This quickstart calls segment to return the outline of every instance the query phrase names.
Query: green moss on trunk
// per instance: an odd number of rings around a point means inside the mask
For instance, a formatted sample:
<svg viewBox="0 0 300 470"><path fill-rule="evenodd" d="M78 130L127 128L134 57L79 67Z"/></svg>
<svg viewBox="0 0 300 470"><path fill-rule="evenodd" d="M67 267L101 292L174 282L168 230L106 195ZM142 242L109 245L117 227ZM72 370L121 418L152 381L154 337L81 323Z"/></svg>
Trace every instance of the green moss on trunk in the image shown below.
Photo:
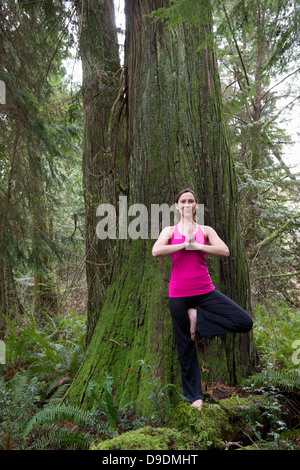
<svg viewBox="0 0 300 470"><path fill-rule="evenodd" d="M153 390L151 383L151 378L144 373L139 362L142 361L156 371L156 378L162 384L174 382L174 375L180 378L179 366L174 359L176 352L171 320L167 305L167 283L162 284L161 279L157 274L157 265L153 260L151 253L151 243L144 241L135 241L127 244L127 264L132 267L129 275L124 276L123 269L124 264L115 270L115 281L108 287L105 303L101 313L101 319L98 323L81 368L74 381L68 396L72 401L89 404L85 391L91 379L99 383L103 382L105 372L109 372L113 376L116 389L116 399L120 407L133 401L139 413L151 413L153 405L153 400L148 400L148 396ZM137 264L136 260L141 258L141 253L145 253L144 261Z"/></svg>

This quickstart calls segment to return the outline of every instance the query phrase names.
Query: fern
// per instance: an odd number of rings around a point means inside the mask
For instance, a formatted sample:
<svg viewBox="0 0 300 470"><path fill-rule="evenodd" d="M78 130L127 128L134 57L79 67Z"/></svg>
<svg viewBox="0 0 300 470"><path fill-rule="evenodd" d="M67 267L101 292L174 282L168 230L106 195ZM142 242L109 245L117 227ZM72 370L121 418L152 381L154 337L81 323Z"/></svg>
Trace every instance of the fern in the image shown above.
<svg viewBox="0 0 300 470"><path fill-rule="evenodd" d="M102 390L100 386L96 382L92 381L89 382L86 392L86 395L96 403L100 403L100 408L103 412L107 420L110 425L117 433L117 423L119 423L119 418L118 411L115 405L113 395L113 378L106 372Z"/></svg>
<svg viewBox="0 0 300 470"><path fill-rule="evenodd" d="M67 428L57 428L58 427L52 424L43 427L43 431L47 435L44 435L35 440L34 445L35 450L44 450L47 448L52 447L60 449L65 449L88 450L91 446L91 445L97 441L93 435L89 433L82 432L77 429L76 430Z"/></svg>
<svg viewBox="0 0 300 470"><path fill-rule="evenodd" d="M63 448L81 450L89 449L92 443L97 443L100 439L94 436L99 432L101 436L105 435L105 430L99 419L98 413L94 410L84 410L77 406L62 404L58 405L49 405L44 408L35 414L27 424L23 434L24 439L29 437L29 435L33 436L35 430L38 430L39 438L35 438L31 448L37 449L54 448ZM85 427L92 431L85 432L79 429L79 427Z"/></svg>
<svg viewBox="0 0 300 470"><path fill-rule="evenodd" d="M69 381L68 381L62 385L60 384L60 380L58 381L54 381L47 390L50 395L50 398L46 400L46 405L48 406L52 405L56 405L60 403L63 397L68 389L70 385ZM55 389L53 393L51 392Z"/></svg>
<svg viewBox="0 0 300 470"><path fill-rule="evenodd" d="M24 422L28 421L37 410L40 399L40 395L41 384L36 377L32 378L25 374L17 373L10 381L6 381L4 377L0 377L0 448L7 450L14 448L22 448L24 441L23 436Z"/></svg>
<svg viewBox="0 0 300 470"><path fill-rule="evenodd" d="M116 426L119 421L118 412L116 407L114 403L113 394L113 379L107 372L104 383L103 394L103 399L101 404L104 412L108 421L112 426L116 428Z"/></svg>
<svg viewBox="0 0 300 470"><path fill-rule="evenodd" d="M48 422L53 423L58 423L64 420L70 420L76 425L81 425L92 426L93 428L97 427L100 429L95 416L95 412L81 409L79 406L68 405L64 404L58 405L50 405L44 408L35 414L28 423L24 431L24 437L27 437L29 433L31 433L35 427Z"/></svg>
<svg viewBox="0 0 300 470"><path fill-rule="evenodd" d="M277 388L281 390L291 391L295 391L300 389L300 376L299 371L295 370L283 370L285 369L279 371L266 369L260 373L252 376L246 381L251 383L252 387L257 387L255 388L264 387L273 387Z"/></svg>

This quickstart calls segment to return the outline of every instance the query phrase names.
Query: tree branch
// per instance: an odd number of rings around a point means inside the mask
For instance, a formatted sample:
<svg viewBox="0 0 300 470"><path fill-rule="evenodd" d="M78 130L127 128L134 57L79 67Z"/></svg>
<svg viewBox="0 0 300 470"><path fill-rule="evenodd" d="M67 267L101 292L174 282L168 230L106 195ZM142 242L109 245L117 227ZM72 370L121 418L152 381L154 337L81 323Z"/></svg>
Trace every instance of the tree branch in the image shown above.
<svg viewBox="0 0 300 470"><path fill-rule="evenodd" d="M296 276L300 274L300 271L297 271L293 273L289 273L273 274L267 275L255 277L254 280L269 279L277 277L281 278L282 277L291 277Z"/></svg>
<svg viewBox="0 0 300 470"><path fill-rule="evenodd" d="M259 243L257 244L257 248L259 249L267 245L282 232L291 225L294 221L294 219L298 218L300 216L296 215L295 217L289 220L280 228L274 232L268 237L263 240Z"/></svg>
<svg viewBox="0 0 300 470"><path fill-rule="evenodd" d="M232 27L230 21L224 2L222 2L222 4L225 15L228 25L230 31L232 35L236 49L238 53L241 64L248 87L250 88L250 83L248 77L248 76L245 65L243 59L242 54L238 45L234 32Z"/></svg>
<svg viewBox="0 0 300 470"><path fill-rule="evenodd" d="M296 73L300 71L300 66L299 68L295 70L289 74L280 81L267 90L262 96L262 99L273 89L278 86L291 76Z"/></svg>

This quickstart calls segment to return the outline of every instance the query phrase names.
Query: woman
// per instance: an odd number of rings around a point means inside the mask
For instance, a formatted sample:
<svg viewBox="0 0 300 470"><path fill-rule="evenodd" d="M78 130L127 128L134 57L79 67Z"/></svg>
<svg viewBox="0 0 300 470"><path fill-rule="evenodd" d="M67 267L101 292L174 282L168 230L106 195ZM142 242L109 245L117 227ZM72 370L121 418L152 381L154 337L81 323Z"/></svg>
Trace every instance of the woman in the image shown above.
<svg viewBox="0 0 300 470"><path fill-rule="evenodd" d="M203 401L200 372L194 339L196 330L196 326L201 337L234 332L249 332L252 327L252 319L243 309L230 299L218 291L213 284L206 263L206 254L229 257L229 250L225 243L221 240L213 228L196 224L195 218L197 202L194 191L188 188L181 191L175 198L175 206L181 216L180 221L177 225L164 228L161 232L152 249L153 256L162 256L171 255L173 260L172 272L169 287L169 306L172 318L180 363L182 383L184 395L193 406L201 409Z"/></svg>

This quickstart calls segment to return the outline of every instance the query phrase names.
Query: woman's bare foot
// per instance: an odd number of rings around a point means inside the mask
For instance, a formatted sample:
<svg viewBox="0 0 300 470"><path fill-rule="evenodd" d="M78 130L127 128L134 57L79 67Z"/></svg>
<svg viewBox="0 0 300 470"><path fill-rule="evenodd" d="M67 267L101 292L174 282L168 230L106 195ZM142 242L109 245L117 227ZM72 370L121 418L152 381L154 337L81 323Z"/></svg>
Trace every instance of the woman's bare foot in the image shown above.
<svg viewBox="0 0 300 470"><path fill-rule="evenodd" d="M191 338L194 342L195 337L197 321L197 310L193 308L189 308L191 309L188 309L188 314L190 321L190 330Z"/></svg>
<svg viewBox="0 0 300 470"><path fill-rule="evenodd" d="M203 401L202 399L198 399L200 400L195 400L197 401L193 402L191 406L194 407L198 408L200 411L202 408Z"/></svg>

